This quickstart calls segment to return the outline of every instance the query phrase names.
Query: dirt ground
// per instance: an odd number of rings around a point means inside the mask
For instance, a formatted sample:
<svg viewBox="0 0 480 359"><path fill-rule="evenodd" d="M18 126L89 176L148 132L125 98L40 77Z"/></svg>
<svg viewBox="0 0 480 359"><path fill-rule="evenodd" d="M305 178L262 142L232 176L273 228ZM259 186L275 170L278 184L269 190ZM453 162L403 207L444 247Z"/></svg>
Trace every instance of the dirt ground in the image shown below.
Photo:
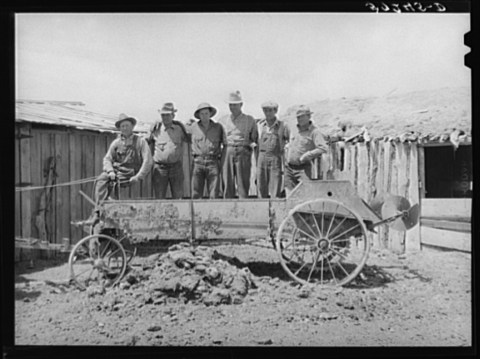
<svg viewBox="0 0 480 359"><path fill-rule="evenodd" d="M241 301L213 305L171 297L156 301L149 296L148 287L140 282L108 289L104 292L81 291L67 281L68 267L65 262L55 264L37 261L32 268L27 268L28 263L17 263L15 273L15 345L204 346L383 346L472 346L471 254L429 250L414 254L402 255L372 248L368 261L357 281L347 287L327 289L301 287L286 275L278 262L276 252L266 245L216 245L214 249L236 269L248 268L253 283ZM152 255L143 257L137 256L133 262L137 275L143 271L146 279L153 271L146 263L152 260Z"/></svg>

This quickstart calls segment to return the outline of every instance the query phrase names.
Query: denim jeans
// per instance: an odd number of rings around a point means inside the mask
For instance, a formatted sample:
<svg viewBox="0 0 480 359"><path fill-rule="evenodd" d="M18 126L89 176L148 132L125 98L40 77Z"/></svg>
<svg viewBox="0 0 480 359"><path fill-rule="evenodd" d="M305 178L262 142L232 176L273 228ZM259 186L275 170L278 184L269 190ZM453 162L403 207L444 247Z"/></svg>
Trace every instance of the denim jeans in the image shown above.
<svg viewBox="0 0 480 359"><path fill-rule="evenodd" d="M219 168L219 163L218 159L210 158L195 157L193 161L192 180L192 184L193 198L202 198L204 193L205 183L207 186L208 194L209 198L219 198L219 177L220 173Z"/></svg>
<svg viewBox="0 0 480 359"><path fill-rule="evenodd" d="M279 198L281 191L281 163L283 157L265 153L267 152L260 152L257 161L257 190L259 198L268 198L270 193L270 198Z"/></svg>
<svg viewBox="0 0 480 359"><path fill-rule="evenodd" d="M183 191L184 182L183 165L181 160L177 162L172 164L166 164L154 163L153 170L152 181L154 192L155 198L160 199L165 199L168 185L170 185L171 194L173 199L180 199L183 197L184 189Z"/></svg>
<svg viewBox="0 0 480 359"><path fill-rule="evenodd" d="M239 198L248 198L250 183L251 164L252 150L244 146L234 147L236 146L227 146L225 161L223 169L224 198L235 198L235 184L236 184Z"/></svg>

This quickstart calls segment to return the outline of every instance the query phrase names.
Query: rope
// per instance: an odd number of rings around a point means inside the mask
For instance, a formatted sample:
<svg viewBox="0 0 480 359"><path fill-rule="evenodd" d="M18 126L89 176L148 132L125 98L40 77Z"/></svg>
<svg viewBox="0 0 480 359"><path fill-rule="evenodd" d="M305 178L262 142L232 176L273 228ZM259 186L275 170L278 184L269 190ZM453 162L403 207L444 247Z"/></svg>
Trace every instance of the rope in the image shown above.
<svg viewBox="0 0 480 359"><path fill-rule="evenodd" d="M82 184L95 181L96 177L89 177L91 178L87 178L58 184L50 185L38 186L20 187L16 187L15 190L16 192L20 192L34 190L50 188L55 187L66 186Z"/></svg>

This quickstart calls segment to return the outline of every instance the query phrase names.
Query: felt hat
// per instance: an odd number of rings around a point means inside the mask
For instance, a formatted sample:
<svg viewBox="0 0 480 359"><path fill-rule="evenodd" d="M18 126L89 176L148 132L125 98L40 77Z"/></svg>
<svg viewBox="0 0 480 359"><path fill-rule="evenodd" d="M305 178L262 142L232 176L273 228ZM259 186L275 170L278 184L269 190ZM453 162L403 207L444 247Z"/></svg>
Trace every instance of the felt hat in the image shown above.
<svg viewBox="0 0 480 359"><path fill-rule="evenodd" d="M161 109L159 109L160 114L173 114L178 111L177 110L172 102L165 102Z"/></svg>
<svg viewBox="0 0 480 359"><path fill-rule="evenodd" d="M278 104L276 102L270 101L266 101L268 102L264 102L261 106L262 110L264 108L273 108L278 109Z"/></svg>
<svg viewBox="0 0 480 359"><path fill-rule="evenodd" d="M195 112L194 113L194 117L198 119L200 119L199 114L200 110L208 108L210 111L210 117L214 117L217 112L216 108L215 108L208 103L201 103L197 108Z"/></svg>
<svg viewBox="0 0 480 359"><path fill-rule="evenodd" d="M297 117L304 115L309 115L314 113L312 112L311 112L309 107L302 105L297 109L296 116Z"/></svg>
<svg viewBox="0 0 480 359"><path fill-rule="evenodd" d="M125 121L127 121L131 122L134 127L138 121L134 118L127 115L123 113L122 112L119 116L119 118L115 123L115 127L118 128L119 128L121 123Z"/></svg>
<svg viewBox="0 0 480 359"><path fill-rule="evenodd" d="M236 90L238 91L233 92L229 94L229 97L227 102L230 104L236 104L243 103L243 100L240 91Z"/></svg>

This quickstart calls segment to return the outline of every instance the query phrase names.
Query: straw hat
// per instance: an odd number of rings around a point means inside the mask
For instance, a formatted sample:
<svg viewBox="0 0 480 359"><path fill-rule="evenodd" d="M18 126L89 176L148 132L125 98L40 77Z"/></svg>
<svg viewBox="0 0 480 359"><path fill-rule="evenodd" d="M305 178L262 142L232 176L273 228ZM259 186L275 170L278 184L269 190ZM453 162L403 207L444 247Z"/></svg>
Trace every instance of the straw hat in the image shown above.
<svg viewBox="0 0 480 359"><path fill-rule="evenodd" d="M127 121L131 122L134 127L138 121L134 118L127 115L123 113L122 112L119 116L119 118L115 123L115 127L118 128L119 128L121 123L125 121Z"/></svg>

